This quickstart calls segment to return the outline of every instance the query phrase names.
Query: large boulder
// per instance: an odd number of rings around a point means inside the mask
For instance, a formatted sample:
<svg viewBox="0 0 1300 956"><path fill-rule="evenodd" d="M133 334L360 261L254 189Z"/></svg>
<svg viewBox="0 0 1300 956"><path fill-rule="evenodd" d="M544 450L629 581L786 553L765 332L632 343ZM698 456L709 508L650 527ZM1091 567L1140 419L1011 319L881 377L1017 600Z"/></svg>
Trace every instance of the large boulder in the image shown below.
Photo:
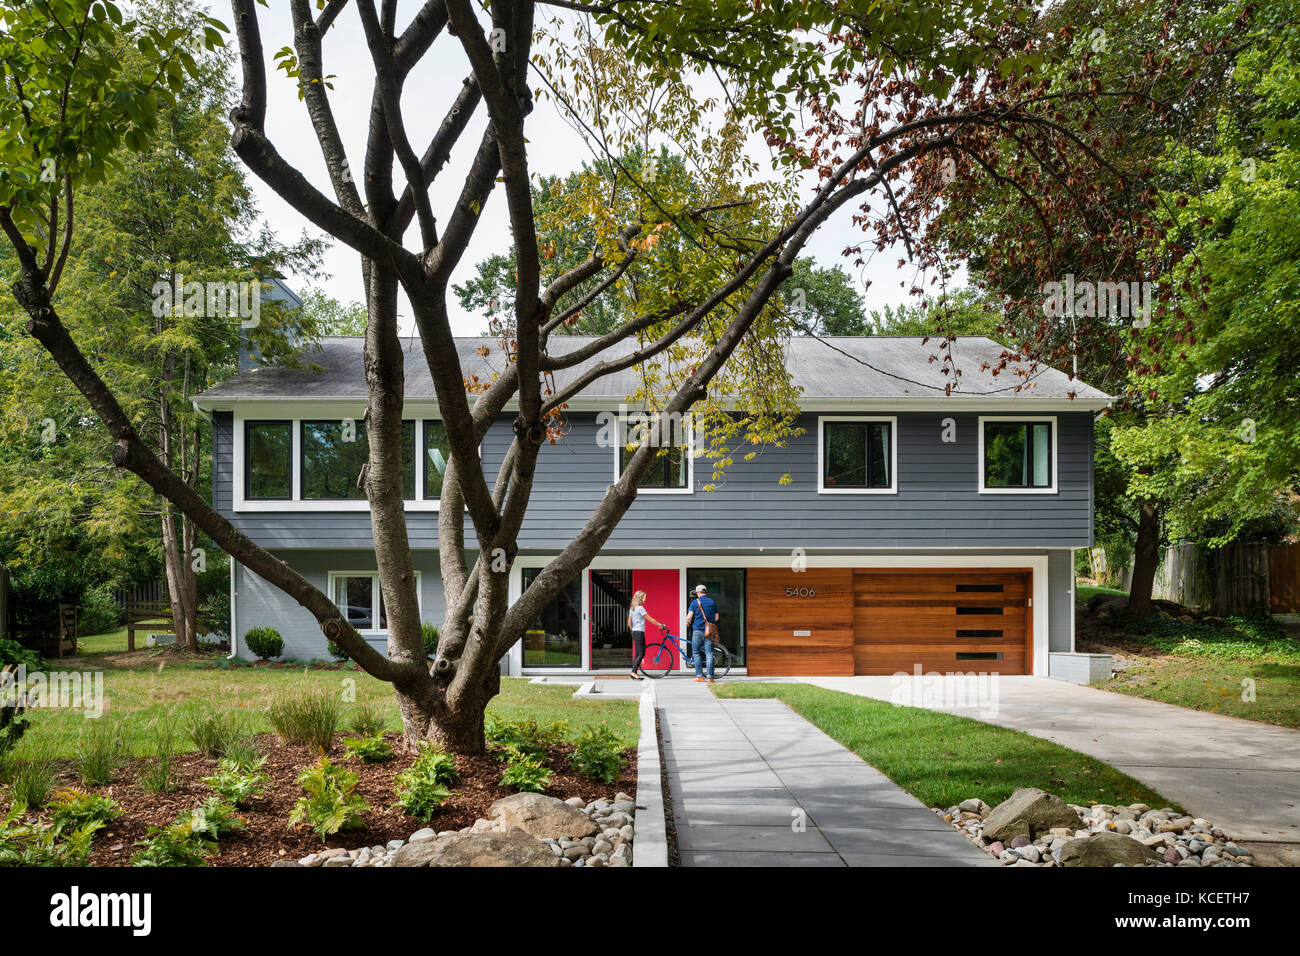
<svg viewBox="0 0 1300 956"><path fill-rule="evenodd" d="M517 830L502 833L494 832L446 835L433 840L407 844L395 853L391 865L399 867L520 867L560 866L559 859L549 846Z"/></svg>
<svg viewBox="0 0 1300 956"><path fill-rule="evenodd" d="M984 820L983 836L988 842L999 841L1008 844L1017 837L1023 837L1031 841L1057 827L1079 828L1081 824L1078 814L1059 797L1036 788L1019 788L1006 800L993 809Z"/></svg>
<svg viewBox="0 0 1300 956"><path fill-rule="evenodd" d="M536 793L518 793L495 801L489 808L487 818L501 824L518 827L537 839L580 838L598 833L599 826L583 811L556 798Z"/></svg>
<svg viewBox="0 0 1300 956"><path fill-rule="evenodd" d="M1105 831L1070 840L1061 848L1058 861L1061 866L1110 867L1119 864L1130 866L1161 862L1162 857L1160 853L1127 835Z"/></svg>

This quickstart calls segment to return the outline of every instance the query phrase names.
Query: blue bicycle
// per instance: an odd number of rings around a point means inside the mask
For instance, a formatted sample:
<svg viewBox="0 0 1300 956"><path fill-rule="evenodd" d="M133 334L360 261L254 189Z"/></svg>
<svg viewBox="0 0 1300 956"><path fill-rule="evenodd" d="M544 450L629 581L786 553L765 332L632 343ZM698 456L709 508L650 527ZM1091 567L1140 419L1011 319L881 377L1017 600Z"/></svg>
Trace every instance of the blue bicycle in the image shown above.
<svg viewBox="0 0 1300 956"><path fill-rule="evenodd" d="M674 671L673 661L677 653L686 666L693 666L690 642L668 632L668 627L663 627L663 641L647 646L641 669L642 673L653 679L659 679ZM714 678L718 679L727 677L732 665L731 653L720 643L714 643Z"/></svg>

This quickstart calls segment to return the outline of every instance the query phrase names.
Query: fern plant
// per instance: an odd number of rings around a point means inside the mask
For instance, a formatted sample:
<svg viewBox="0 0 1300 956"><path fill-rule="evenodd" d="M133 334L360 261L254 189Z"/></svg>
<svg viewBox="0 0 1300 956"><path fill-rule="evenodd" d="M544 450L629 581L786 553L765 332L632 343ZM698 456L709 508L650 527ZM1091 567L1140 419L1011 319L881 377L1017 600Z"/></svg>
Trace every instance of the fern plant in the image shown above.
<svg viewBox="0 0 1300 956"><path fill-rule="evenodd" d="M217 772L203 780L221 799L238 808L247 808L256 798L264 793L270 784L270 777L260 769L266 762L266 756L262 755L255 761L250 769L244 769L236 759L227 757L219 761Z"/></svg>
<svg viewBox="0 0 1300 956"><path fill-rule="evenodd" d="M549 784L551 773L540 760L518 750L510 750L506 769L500 781L502 786L521 792L542 792Z"/></svg>
<svg viewBox="0 0 1300 956"><path fill-rule="evenodd" d="M578 772L595 781L607 784L614 782L619 777L624 746L616 734L607 727L602 726L588 729L580 734L576 740L571 762Z"/></svg>
<svg viewBox="0 0 1300 956"><path fill-rule="evenodd" d="M304 769L297 779L307 795L298 799L290 815L289 826L308 824L323 841L329 836L342 830L363 825L365 812L370 808L365 798L353 792L358 780L357 775L346 768L333 763L323 754L318 762Z"/></svg>

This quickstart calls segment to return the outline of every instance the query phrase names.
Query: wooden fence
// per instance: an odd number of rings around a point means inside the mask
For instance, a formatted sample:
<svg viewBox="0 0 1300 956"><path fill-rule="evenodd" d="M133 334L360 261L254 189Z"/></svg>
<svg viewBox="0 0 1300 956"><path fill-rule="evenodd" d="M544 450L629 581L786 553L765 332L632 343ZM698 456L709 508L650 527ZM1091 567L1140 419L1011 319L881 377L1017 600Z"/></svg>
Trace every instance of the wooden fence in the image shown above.
<svg viewBox="0 0 1300 956"><path fill-rule="evenodd" d="M1300 550L1293 550L1289 566L1273 556L1273 552L1298 546L1274 548L1262 543L1239 542L1217 549L1199 548L1190 542L1167 548L1156 575L1153 596L1219 615L1253 613L1280 613L1270 594L1275 586L1289 587L1293 600L1297 590L1297 573L1300 569ZM1122 589L1129 590L1132 579L1132 568L1126 568L1121 575Z"/></svg>
<svg viewBox="0 0 1300 956"><path fill-rule="evenodd" d="M1300 543L1270 547L1269 552L1268 565L1269 571L1271 599L1270 606L1271 612L1277 614L1293 614L1300 613Z"/></svg>

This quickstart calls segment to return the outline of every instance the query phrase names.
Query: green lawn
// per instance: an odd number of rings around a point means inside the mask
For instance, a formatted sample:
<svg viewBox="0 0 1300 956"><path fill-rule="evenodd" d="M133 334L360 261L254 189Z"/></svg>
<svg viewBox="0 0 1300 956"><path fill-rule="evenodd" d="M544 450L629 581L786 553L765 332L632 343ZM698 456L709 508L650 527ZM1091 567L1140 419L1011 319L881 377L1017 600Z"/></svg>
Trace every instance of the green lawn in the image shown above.
<svg viewBox="0 0 1300 956"><path fill-rule="evenodd" d="M1085 585L1076 585L1076 602L1085 603L1094 596L1098 594L1104 594L1116 596L1127 596L1127 592L1111 588L1105 587Z"/></svg>
<svg viewBox="0 0 1300 956"><path fill-rule="evenodd" d="M1224 628L1157 617L1126 626L1123 636L1150 649L1127 660L1125 671L1100 686L1104 689L1213 712L1290 727L1300 727L1300 642L1288 636L1281 626L1267 618L1228 617Z"/></svg>
<svg viewBox="0 0 1300 956"><path fill-rule="evenodd" d="M119 721L128 733L131 751L140 757L149 753L151 725L166 721L181 727L187 709L210 707L245 712L255 732L270 731L263 710L275 695L311 688L355 696L356 703L378 705L387 715L390 730L401 726L392 688L357 669L333 670L274 669L249 667L226 669L202 668L186 664L159 664L156 660L139 667L104 669L104 684L108 719ZM603 723L616 731L625 743L635 745L638 734L637 704L633 701L574 701L572 687L534 685L523 679L503 677L501 694L490 704L489 713L507 719L534 717L542 723L566 719L574 731ZM51 748L55 757L70 758L89 722L81 711L33 710L33 723L14 754L19 760L35 749Z"/></svg>
<svg viewBox="0 0 1300 956"><path fill-rule="evenodd" d="M1040 738L967 718L912 708L802 684L739 683L717 685L714 692L724 698L777 698L929 806L946 807L975 796L995 806L1019 787L1038 787L1079 805L1142 803L1157 807L1174 806L1171 802L1129 776L1093 758Z"/></svg>

